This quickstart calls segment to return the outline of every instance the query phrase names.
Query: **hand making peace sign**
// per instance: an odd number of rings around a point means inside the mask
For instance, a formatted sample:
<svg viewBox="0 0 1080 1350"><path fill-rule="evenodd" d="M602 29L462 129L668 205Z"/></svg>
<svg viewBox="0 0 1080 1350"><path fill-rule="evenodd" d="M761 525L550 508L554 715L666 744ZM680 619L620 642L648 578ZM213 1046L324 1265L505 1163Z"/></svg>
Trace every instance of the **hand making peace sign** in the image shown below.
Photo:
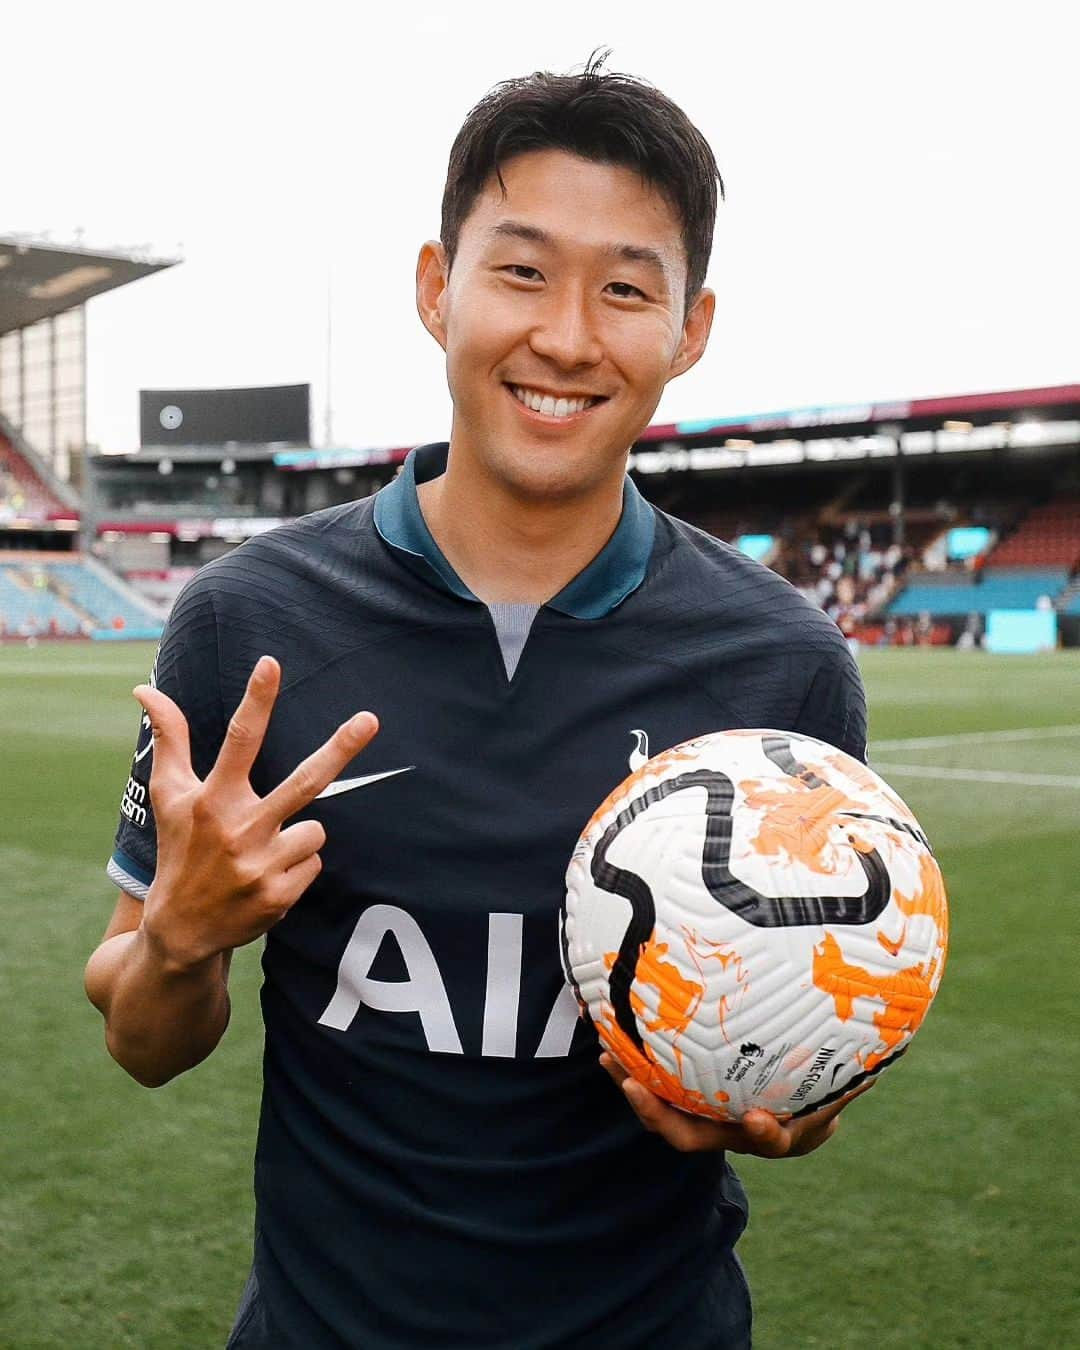
<svg viewBox="0 0 1080 1350"><path fill-rule="evenodd" d="M322 823L309 819L285 827L284 822L308 805L375 736L379 723L371 712L356 713L263 799L254 792L248 776L260 751L280 685L281 669L277 661L265 655L255 665L243 698L230 721L216 762L204 781L192 769L188 725L182 711L165 693L143 684L133 691L150 719L154 748L150 795L157 827L158 852L156 873L145 902L142 928L168 964L180 970L259 938L288 912L322 869L318 851L327 839Z"/></svg>

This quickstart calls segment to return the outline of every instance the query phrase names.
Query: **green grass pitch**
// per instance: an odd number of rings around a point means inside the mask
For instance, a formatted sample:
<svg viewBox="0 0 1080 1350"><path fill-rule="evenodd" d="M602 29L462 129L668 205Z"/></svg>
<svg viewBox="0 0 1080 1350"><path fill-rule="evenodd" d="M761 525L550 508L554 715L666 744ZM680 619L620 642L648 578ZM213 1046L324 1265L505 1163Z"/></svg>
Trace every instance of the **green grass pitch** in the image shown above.
<svg viewBox="0 0 1080 1350"><path fill-rule="evenodd" d="M846 1115L836 1139L811 1158L785 1162L739 1160L754 1210L743 1253L756 1301L757 1350L1061 1346L1078 1343L1078 1211L1077 915L1080 903L1080 651L1022 659L919 650L867 653L862 663L870 695L872 758L920 817L942 862L953 910L952 951L941 994L909 1056ZM2 954L3 1069L0 1092L0 1346L7 1350L208 1350L222 1346L246 1275L252 1214L250 1177L261 1053L257 952L245 949L234 964L234 1019L223 1045L203 1066L157 1092L138 1088L105 1055L98 1016L83 999L81 970L110 913L115 893L103 874L138 717L128 691L148 670L152 652L145 644L0 647Z"/></svg>

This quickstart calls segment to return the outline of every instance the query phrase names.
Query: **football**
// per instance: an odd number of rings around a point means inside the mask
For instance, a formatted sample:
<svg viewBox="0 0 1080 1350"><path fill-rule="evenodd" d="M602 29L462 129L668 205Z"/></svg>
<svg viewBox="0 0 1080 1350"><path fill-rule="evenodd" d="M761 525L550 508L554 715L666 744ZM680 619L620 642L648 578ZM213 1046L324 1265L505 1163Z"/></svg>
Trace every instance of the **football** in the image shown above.
<svg viewBox="0 0 1080 1350"><path fill-rule="evenodd" d="M760 1106L783 1118L817 1110L897 1061L920 1026L941 981L948 940L947 904L942 876L927 838L901 798L864 764L824 742L785 731L739 730L700 736L646 760L598 808L582 834L569 863L561 945L566 976L604 1044L625 1069L659 1096L688 1112L731 1121Z"/></svg>

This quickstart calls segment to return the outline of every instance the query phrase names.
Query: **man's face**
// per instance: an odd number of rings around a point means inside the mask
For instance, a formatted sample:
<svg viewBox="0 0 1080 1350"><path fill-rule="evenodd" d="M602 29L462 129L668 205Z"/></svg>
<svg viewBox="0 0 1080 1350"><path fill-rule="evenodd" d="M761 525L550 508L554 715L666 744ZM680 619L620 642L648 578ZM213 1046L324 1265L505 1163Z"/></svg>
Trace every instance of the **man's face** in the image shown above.
<svg viewBox="0 0 1080 1350"><path fill-rule="evenodd" d="M449 277L440 245L425 244L418 267L418 307L425 324L446 350L448 381L454 405L451 451L521 498L576 497L623 474L627 450L652 417L666 382L692 365L703 351L712 317L713 294L704 291L684 320L686 261L677 213L631 169L589 161L556 149L523 153L502 166L506 195L492 175L464 223Z"/></svg>

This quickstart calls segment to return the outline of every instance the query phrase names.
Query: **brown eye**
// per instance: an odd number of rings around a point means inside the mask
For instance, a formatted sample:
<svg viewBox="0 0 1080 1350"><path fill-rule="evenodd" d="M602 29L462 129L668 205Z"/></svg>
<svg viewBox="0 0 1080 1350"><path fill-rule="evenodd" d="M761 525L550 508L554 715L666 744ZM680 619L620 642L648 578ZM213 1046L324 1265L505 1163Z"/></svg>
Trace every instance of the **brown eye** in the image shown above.
<svg viewBox="0 0 1080 1350"><path fill-rule="evenodd" d="M617 298L645 298L644 293L638 288L628 283L620 282L609 283L611 287L616 289L617 293Z"/></svg>

